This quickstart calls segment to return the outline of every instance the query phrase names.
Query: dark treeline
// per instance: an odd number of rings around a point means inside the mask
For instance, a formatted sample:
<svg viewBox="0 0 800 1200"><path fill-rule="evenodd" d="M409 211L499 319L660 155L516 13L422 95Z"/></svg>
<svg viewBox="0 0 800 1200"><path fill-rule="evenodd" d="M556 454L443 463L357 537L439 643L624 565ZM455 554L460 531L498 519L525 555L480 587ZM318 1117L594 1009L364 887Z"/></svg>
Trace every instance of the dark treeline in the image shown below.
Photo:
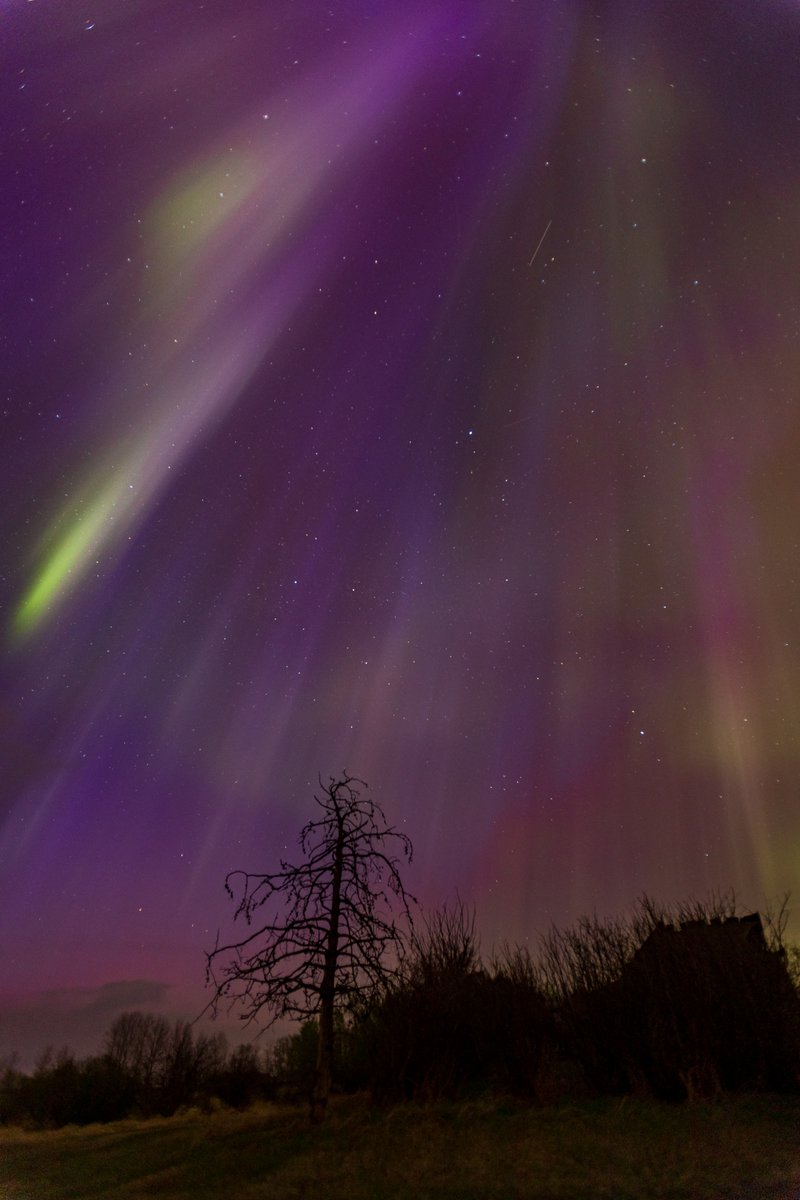
<svg viewBox="0 0 800 1200"><path fill-rule="evenodd" d="M268 1092L269 1074L257 1049L246 1043L230 1051L224 1035L196 1034L191 1024L181 1020L171 1023L161 1016L138 1012L122 1013L105 1036L103 1054L78 1060L66 1047L56 1053L51 1047L42 1054L31 1074L21 1073L10 1062L0 1074L0 1122L43 1128L111 1121L130 1116L167 1116L190 1104L209 1106L213 1098L233 1107L245 1107Z"/></svg>
<svg viewBox="0 0 800 1200"><path fill-rule="evenodd" d="M800 1003L797 950L783 945L783 921L737 915L732 898L667 910L644 899L631 917L621 920L584 919L570 930L553 929L541 939L535 954L526 947L504 945L487 962L482 958L473 913L461 904L437 911L413 933L401 973L363 1013L337 1022L334 1085L340 1091L369 1090L377 1103L459 1097L492 1091L544 1104L596 1095L646 1095L672 1100L712 1097L731 1091L800 1091ZM318 1046L314 1020L264 1051L248 1043L229 1051L224 1035L197 1034L190 1024L150 1014L126 1013L113 1022L99 1056L78 1060L67 1050L44 1053L31 1075L7 1065L0 1075L0 1122L41 1128L109 1121L128 1116L170 1115L187 1105L244 1107L257 1100L304 1100L312 1086Z"/></svg>

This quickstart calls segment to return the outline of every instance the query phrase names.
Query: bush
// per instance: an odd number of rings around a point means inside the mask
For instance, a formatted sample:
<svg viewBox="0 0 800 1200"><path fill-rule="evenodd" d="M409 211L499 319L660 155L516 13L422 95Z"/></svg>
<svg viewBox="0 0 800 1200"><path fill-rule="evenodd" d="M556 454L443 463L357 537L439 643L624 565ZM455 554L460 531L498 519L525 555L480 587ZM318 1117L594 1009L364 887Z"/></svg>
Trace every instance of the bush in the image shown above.
<svg viewBox="0 0 800 1200"><path fill-rule="evenodd" d="M370 1022L373 1095L381 1101L410 1098L428 1101L493 1089L536 1097L539 1073L549 1027L549 1015L535 978L532 961L525 951L506 949L490 973L481 962L473 915L461 904L435 912L414 940L411 957L398 984L389 991Z"/></svg>

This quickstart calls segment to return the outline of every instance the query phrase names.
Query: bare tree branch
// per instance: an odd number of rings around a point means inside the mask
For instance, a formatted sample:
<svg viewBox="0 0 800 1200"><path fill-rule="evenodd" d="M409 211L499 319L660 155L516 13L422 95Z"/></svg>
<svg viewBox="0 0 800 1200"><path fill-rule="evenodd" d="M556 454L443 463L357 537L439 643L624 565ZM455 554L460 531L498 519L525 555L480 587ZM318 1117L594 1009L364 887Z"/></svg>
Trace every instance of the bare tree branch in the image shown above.
<svg viewBox="0 0 800 1200"><path fill-rule="evenodd" d="M207 1009L215 1013L221 1003L240 1007L243 1020L264 1019L267 1026L284 1017L319 1017L318 1061L311 1108L312 1120L322 1120L327 1102L332 1072L334 1013L360 1010L400 971L406 947L405 930L414 931L410 905L416 901L404 888L399 867L413 858L410 838L389 824L380 806L365 794L367 784L346 772L338 779L330 778L313 797L322 814L305 823L298 840L304 859L296 865L280 859L278 871L264 874L237 869L227 874L224 888L235 904L234 921L242 918L249 931L240 940L216 945L207 955L206 981L214 990ZM255 914L271 904L276 907L267 921L254 921Z"/></svg>

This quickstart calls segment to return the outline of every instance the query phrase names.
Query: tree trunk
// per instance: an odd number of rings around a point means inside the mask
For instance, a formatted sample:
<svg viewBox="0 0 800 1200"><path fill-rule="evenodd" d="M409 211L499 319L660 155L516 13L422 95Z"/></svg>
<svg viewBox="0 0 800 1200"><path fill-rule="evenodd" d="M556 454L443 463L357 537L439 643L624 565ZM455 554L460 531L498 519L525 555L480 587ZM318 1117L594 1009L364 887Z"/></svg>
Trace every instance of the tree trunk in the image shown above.
<svg viewBox="0 0 800 1200"><path fill-rule="evenodd" d="M339 926L345 831L343 817L337 813L339 826L334 856L334 865L331 895L331 910L320 996L319 1037L316 1070L311 1094L310 1115L312 1124L319 1124L324 1120L332 1081L334 1046L334 1020L336 971L338 956Z"/></svg>
<svg viewBox="0 0 800 1200"><path fill-rule="evenodd" d="M329 1000L323 996L319 1024L319 1036L316 1067L311 1096L310 1116L312 1124L320 1124L324 1119L332 1081L333 1053L333 995Z"/></svg>

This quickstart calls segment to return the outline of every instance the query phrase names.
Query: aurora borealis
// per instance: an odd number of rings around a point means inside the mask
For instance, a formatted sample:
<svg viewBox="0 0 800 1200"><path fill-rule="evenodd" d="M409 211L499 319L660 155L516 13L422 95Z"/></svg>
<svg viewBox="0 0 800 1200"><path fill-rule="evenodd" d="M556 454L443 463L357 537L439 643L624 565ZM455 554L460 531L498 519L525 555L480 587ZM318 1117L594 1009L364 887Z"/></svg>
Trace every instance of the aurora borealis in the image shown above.
<svg viewBox="0 0 800 1200"><path fill-rule="evenodd" d="M305 822L318 774L357 773L416 846L408 886L429 906L459 895L476 905L485 943L527 936L590 911L619 913L644 890L666 901L733 887L748 906L797 888L800 863L800 534L800 6L792 0L474 0L329 0L96 0L4 0L0 3L2 236L2 777L0 781L0 1051L100 1033L120 1010L149 1004L192 1015L204 1005L203 954L232 914L221 883L229 868L271 869Z"/></svg>

